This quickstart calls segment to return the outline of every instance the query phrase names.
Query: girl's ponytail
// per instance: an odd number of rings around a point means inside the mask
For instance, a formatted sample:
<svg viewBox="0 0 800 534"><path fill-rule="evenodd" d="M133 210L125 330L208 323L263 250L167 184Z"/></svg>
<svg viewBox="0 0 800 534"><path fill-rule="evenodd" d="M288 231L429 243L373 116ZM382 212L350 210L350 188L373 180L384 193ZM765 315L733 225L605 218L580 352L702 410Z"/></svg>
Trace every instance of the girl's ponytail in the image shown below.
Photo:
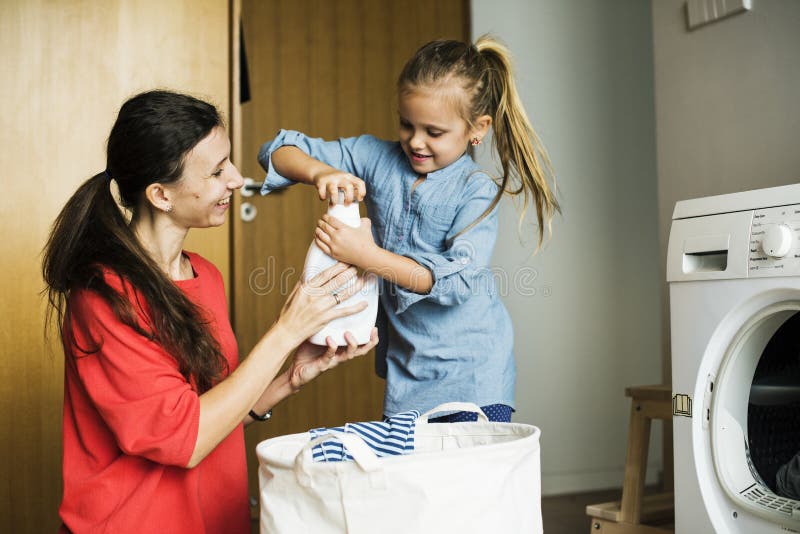
<svg viewBox="0 0 800 534"><path fill-rule="evenodd" d="M493 111L493 143L500 159L502 171L501 190L514 195L523 194L523 207L520 219L521 223L532 197L536 210L538 226L538 246L543 244L545 225L550 235L552 217L561 209L549 184L553 176L551 164L547 153L531 125L516 89L510 53L505 46L490 36L484 35L478 39L474 46L486 64L483 88L475 96L473 110ZM509 183L513 175L520 181L516 186ZM499 200L499 194L488 211L492 210Z"/></svg>

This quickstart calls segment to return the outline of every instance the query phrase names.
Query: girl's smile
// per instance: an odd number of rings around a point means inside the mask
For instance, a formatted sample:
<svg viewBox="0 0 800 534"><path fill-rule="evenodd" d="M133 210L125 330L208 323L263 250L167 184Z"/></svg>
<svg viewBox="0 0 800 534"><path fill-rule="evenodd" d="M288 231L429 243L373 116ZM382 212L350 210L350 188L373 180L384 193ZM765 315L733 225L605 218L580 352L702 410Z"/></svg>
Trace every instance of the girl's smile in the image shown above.
<svg viewBox="0 0 800 534"><path fill-rule="evenodd" d="M428 155L419 154L415 152L411 152L410 156L413 161L419 163L426 161L427 159L431 157L432 156Z"/></svg>

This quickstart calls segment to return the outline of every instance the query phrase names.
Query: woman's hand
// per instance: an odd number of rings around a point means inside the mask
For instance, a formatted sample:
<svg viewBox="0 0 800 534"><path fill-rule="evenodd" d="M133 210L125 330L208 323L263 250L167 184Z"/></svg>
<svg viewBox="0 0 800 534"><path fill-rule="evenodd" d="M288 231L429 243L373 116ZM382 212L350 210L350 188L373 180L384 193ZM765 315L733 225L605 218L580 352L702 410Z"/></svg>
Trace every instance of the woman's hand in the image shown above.
<svg viewBox="0 0 800 534"><path fill-rule="evenodd" d="M337 263L306 282L298 282L284 304L276 325L281 328L300 343L318 331L331 320L360 312L367 307L367 301L362 301L352 306L336 307L339 303L345 301L363 288L363 279L352 280L356 275L356 268L342 263Z"/></svg>
<svg viewBox="0 0 800 534"><path fill-rule="evenodd" d="M315 241L322 251L337 260L366 269L371 266L370 257L377 247L371 232L371 221L367 218L362 218L360 227L354 228L337 219L325 213L318 222L318 226L315 230Z"/></svg>
<svg viewBox="0 0 800 534"><path fill-rule="evenodd" d="M312 177L312 181L318 191L321 200L328 200L333 203L338 203L338 192L340 189L344 191L345 199L345 205L349 204L355 200L362 201L366 193L366 187L364 181L349 173L337 169L329 168Z"/></svg>
<svg viewBox="0 0 800 534"><path fill-rule="evenodd" d="M315 378L323 372L335 367L340 363L368 353L378 342L377 328L373 328L369 342L359 347L350 331L345 333L345 339L349 344L345 347L338 348L330 337L326 338L327 347L321 347L304 341L295 352L288 371L291 388L295 391Z"/></svg>

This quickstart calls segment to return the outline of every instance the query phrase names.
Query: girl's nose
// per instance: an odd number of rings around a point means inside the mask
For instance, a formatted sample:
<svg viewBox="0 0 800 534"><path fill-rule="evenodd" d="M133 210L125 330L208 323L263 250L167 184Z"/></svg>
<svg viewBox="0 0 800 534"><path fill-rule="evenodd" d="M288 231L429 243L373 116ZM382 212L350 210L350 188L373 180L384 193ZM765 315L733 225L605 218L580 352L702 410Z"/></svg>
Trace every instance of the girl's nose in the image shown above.
<svg viewBox="0 0 800 534"><path fill-rule="evenodd" d="M409 146L412 148L423 148L424 144L423 136L419 133L414 133L409 141Z"/></svg>

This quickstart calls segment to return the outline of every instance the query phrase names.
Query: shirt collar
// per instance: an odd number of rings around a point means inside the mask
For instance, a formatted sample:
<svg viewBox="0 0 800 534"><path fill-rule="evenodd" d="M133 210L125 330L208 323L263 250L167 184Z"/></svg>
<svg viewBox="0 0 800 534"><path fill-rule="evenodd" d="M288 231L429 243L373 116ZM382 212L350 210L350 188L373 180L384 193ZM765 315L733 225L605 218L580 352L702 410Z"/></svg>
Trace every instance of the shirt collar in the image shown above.
<svg viewBox="0 0 800 534"><path fill-rule="evenodd" d="M427 178L429 180L435 180L438 178L450 175L455 171L457 171L473 160L466 151L461 157L449 165L434 172L428 173Z"/></svg>

